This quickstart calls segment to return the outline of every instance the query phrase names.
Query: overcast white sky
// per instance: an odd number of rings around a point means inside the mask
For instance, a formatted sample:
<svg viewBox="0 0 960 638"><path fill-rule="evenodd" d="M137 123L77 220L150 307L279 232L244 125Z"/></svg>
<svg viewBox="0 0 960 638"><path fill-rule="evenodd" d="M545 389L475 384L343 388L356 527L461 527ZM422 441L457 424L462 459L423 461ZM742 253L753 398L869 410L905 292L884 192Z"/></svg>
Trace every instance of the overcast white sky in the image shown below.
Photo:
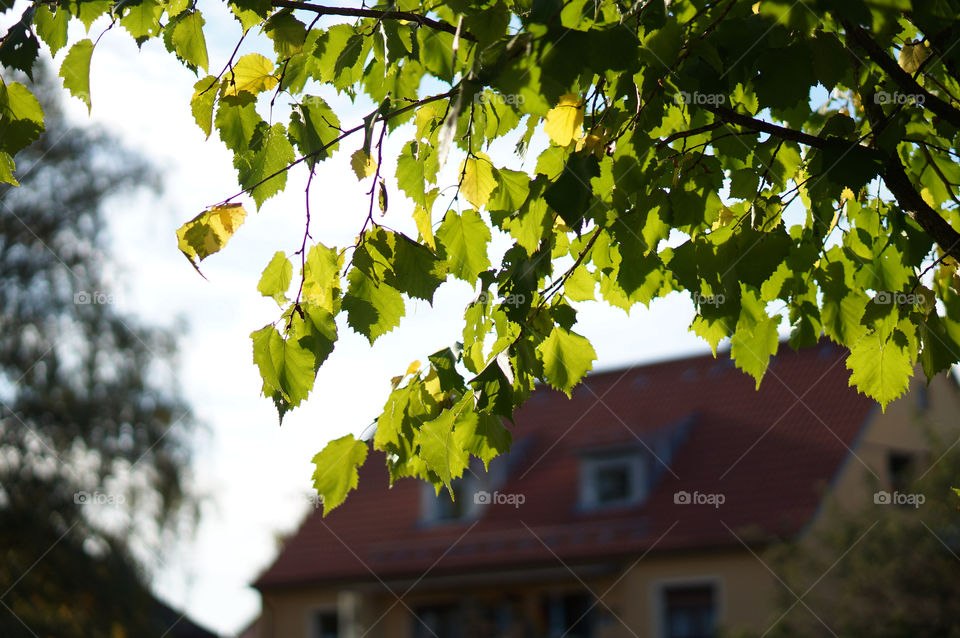
<svg viewBox="0 0 960 638"><path fill-rule="evenodd" d="M160 199L143 197L114 202L109 210L118 264L118 289L110 291L124 308L167 326L182 316L190 326L183 338L178 378L200 421L209 428L195 443L195 489L208 498L196 536L171 549L156 572L155 587L160 595L210 628L228 634L237 632L259 612L259 596L248 585L275 556L277 535L295 530L309 506L311 458L331 438L368 427L386 398L390 377L403 372L409 363L458 340L462 310L475 293L464 283L449 284L438 291L433 308L422 302L412 306L398 329L379 340L373 349L340 320L340 342L320 372L311 399L278 426L273 404L260 396L261 383L252 360L249 333L276 319L278 307L255 291L261 271L276 250L296 251L303 237L305 172L293 172L286 194L269 200L258 214L247 200L250 216L223 252L208 259L202 266L207 281L198 276L177 249L174 232L179 225L238 190L231 156L215 135L206 142L190 115L189 102L195 77L154 41L139 51L126 33L117 28L105 34L93 54L91 91L94 109L89 119L82 103L72 99L67 112L78 122L99 122L156 162L168 189ZM578 331L591 338L598 353L597 368L609 368L707 350L706 344L686 330L694 311L688 296L673 294L646 309L639 307L629 316L598 304L580 304ZM346 141L340 154L321 167L312 187L313 237L331 246L351 244L366 214L365 183L360 185L348 167L348 156L363 142L359 139ZM222 3L205 3L211 73L217 73L235 46L239 30ZM391 198L388 226L415 234L409 202L403 200L390 176ZM501 153L494 160L517 169L518 160ZM240 54L256 50L256 42L246 43ZM285 122L287 112L278 108L274 119ZM95 39L104 26L98 22L90 32ZM399 135L395 147L409 138ZM364 111L356 109L356 124ZM355 123L342 116L345 126Z"/></svg>

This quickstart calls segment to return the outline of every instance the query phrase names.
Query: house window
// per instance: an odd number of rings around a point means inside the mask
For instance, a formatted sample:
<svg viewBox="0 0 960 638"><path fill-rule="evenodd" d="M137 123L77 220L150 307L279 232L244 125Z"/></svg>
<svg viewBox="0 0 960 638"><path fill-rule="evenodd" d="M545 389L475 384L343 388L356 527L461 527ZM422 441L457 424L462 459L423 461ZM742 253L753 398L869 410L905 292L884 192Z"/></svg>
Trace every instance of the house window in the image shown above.
<svg viewBox="0 0 960 638"><path fill-rule="evenodd" d="M338 617L336 611L326 610L324 611L318 611L314 613L312 630L310 634L311 638L338 638L339 634L339 626Z"/></svg>
<svg viewBox="0 0 960 638"><path fill-rule="evenodd" d="M546 635L552 638L590 638L594 633L594 626L593 601L590 595L579 593L574 594L552 595L544 598L544 608L548 630Z"/></svg>
<svg viewBox="0 0 960 638"><path fill-rule="evenodd" d="M414 610L413 629L413 638L461 638L463 634L463 620L457 605L450 604L418 607Z"/></svg>
<svg viewBox="0 0 960 638"><path fill-rule="evenodd" d="M453 497L445 487L437 495L432 485L424 484L421 500L424 521L432 523L453 522L472 518L477 512L477 505L475 495L480 487L479 483L470 473L451 482Z"/></svg>
<svg viewBox="0 0 960 638"><path fill-rule="evenodd" d="M645 497L646 488L645 461L639 453L634 452L629 454L594 456L583 459L581 463L581 504L587 508L593 508L637 503Z"/></svg>
<svg viewBox="0 0 960 638"><path fill-rule="evenodd" d="M911 482L914 477L914 456L908 453L894 452L888 453L888 474L890 483L892 490L902 492L908 491Z"/></svg>
<svg viewBox="0 0 960 638"><path fill-rule="evenodd" d="M714 587L708 585L669 587L663 590L663 598L664 638L715 638L716 604Z"/></svg>

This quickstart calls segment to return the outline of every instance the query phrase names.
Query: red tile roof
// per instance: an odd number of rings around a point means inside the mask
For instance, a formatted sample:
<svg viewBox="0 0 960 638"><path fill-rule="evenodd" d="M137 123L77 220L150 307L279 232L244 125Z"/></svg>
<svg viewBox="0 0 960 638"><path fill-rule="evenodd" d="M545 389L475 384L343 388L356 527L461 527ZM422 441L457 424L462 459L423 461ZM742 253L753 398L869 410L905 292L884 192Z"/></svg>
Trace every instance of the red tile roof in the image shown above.
<svg viewBox="0 0 960 638"><path fill-rule="evenodd" d="M757 392L753 380L734 368L727 355L687 358L591 375L569 400L552 389L540 388L516 415L511 471L499 492L525 495L523 506L489 505L475 521L426 525L421 518L421 481L404 478L390 490L382 455L373 452L360 472L360 488L326 518L312 512L255 584L260 589L301 583L417 577L428 572L433 576L468 569L498 569L582 563L659 551L726 547L794 535L813 517L825 488L838 471L875 404L849 387L843 349L826 342L798 353L783 345ZM588 511L578 507L579 459L587 449L632 446L650 446L656 432L688 428L668 468L662 470L645 501L635 506ZM722 506L675 504L674 494L681 491L724 495Z"/></svg>

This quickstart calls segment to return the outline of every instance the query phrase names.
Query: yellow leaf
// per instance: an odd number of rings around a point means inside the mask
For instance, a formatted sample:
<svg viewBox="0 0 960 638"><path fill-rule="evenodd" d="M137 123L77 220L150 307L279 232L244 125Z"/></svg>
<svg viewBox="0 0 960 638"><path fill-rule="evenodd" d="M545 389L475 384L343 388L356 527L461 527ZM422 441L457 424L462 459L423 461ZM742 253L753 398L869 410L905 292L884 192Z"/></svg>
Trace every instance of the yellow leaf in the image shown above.
<svg viewBox="0 0 960 638"><path fill-rule="evenodd" d="M898 63L901 68L908 73L914 73L919 69L921 65L930 55L930 51L928 47L921 43L916 44L905 44L901 49L898 58Z"/></svg>
<svg viewBox="0 0 960 638"><path fill-rule="evenodd" d="M481 153L477 153L475 157L468 157L461 165L461 172L462 176L461 191L468 202L478 209L484 206L497 186L497 182L494 176L494 169L489 157Z"/></svg>
<svg viewBox="0 0 960 638"><path fill-rule="evenodd" d="M415 206L413 218L424 243L436 252L436 246L432 226L430 214L427 210L419 206Z"/></svg>
<svg viewBox="0 0 960 638"><path fill-rule="evenodd" d="M377 163L365 149L360 149L351 156L351 166L360 181L367 177L374 175L376 171Z"/></svg>
<svg viewBox="0 0 960 638"><path fill-rule="evenodd" d="M842 190L840 199L843 201L848 200L855 200L856 197L853 191L848 187L844 187L843 192Z"/></svg>
<svg viewBox="0 0 960 638"><path fill-rule="evenodd" d="M558 106L550 110L546 115L544 130L550 138L552 142L562 147L568 146L573 140L578 139L583 135L581 129L584 117L584 105L577 94L570 93L561 97Z"/></svg>
<svg viewBox="0 0 960 638"><path fill-rule="evenodd" d="M931 192L928 188L925 187L921 189L920 195L922 199L931 207L936 209L937 205Z"/></svg>
<svg viewBox="0 0 960 638"><path fill-rule="evenodd" d="M442 403L446 397L446 393L443 389L437 371L431 367L430 371L424 380L424 384L425 388L432 398L438 403Z"/></svg>
<svg viewBox="0 0 960 638"><path fill-rule="evenodd" d="M733 210L726 206L722 206L719 212L718 220L712 224L712 230L716 230L727 225L736 219L736 215Z"/></svg>
<svg viewBox="0 0 960 638"><path fill-rule="evenodd" d="M417 109L414 121L417 131L417 140L429 140L434 131L439 125L439 120L442 119L443 113L437 103L430 103Z"/></svg>
<svg viewBox="0 0 960 638"><path fill-rule="evenodd" d="M419 360L415 360L409 365L405 374L408 375L416 374L420 370L421 364Z"/></svg>
<svg viewBox="0 0 960 638"><path fill-rule="evenodd" d="M242 91L254 95L274 88L279 81L273 74L273 63L265 57L255 52L241 57L233 67L232 72L226 73L223 82L223 95L237 97Z"/></svg>
<svg viewBox="0 0 960 638"><path fill-rule="evenodd" d="M586 148L591 153L601 159L604 157L606 150L606 138L593 134L589 134L577 140L576 151L580 151Z"/></svg>
<svg viewBox="0 0 960 638"><path fill-rule="evenodd" d="M198 263L210 255L221 250L230 238L243 223L247 214L242 204L227 204L209 209L186 223L177 230L178 247L196 268Z"/></svg>

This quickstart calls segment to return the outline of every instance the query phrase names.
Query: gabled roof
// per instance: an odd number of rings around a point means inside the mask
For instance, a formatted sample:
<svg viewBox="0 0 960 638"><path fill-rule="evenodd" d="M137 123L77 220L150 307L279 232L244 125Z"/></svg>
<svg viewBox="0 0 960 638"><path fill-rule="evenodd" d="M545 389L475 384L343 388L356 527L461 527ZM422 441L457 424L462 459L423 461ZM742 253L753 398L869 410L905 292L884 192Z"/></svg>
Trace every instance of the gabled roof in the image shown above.
<svg viewBox="0 0 960 638"><path fill-rule="evenodd" d="M261 589L295 584L401 578L480 570L504 570L620 559L645 552L721 548L791 536L811 520L831 479L835 476L876 404L849 386L844 351L828 342L795 353L783 343L757 392L754 381L734 367L727 354L689 358L593 374L569 398L548 388L540 388L515 416L514 447L508 462L512 468L499 492L525 496L523 506L489 505L475 521L427 525L421 518L422 481L402 479L390 490L382 455L374 452L360 471L359 489L326 518L313 511L254 585ZM654 443L671 435L680 442L667 469L663 467L646 501L636 506L590 511L578 507L579 460L586 451L635 446L665 455ZM676 492L724 495L722 506L674 503Z"/></svg>

